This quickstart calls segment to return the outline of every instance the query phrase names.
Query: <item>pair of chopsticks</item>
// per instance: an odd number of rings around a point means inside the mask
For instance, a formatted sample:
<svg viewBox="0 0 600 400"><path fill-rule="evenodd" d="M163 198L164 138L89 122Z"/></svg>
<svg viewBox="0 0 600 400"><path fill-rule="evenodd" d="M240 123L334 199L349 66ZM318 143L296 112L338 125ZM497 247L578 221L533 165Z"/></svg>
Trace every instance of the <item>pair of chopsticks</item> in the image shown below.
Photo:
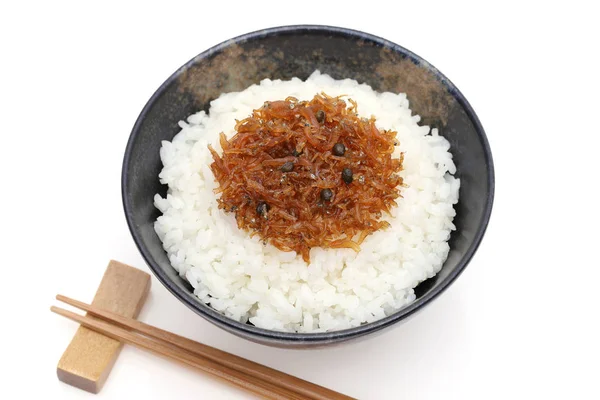
<svg viewBox="0 0 600 400"><path fill-rule="evenodd" d="M51 306L51 311L75 321L88 328L119 341L179 362L212 375L267 399L282 400L294 399L333 400L347 400L353 398L251 361L135 320L118 315L61 295L56 295L57 300L87 312L91 316L78 314L56 306Z"/></svg>

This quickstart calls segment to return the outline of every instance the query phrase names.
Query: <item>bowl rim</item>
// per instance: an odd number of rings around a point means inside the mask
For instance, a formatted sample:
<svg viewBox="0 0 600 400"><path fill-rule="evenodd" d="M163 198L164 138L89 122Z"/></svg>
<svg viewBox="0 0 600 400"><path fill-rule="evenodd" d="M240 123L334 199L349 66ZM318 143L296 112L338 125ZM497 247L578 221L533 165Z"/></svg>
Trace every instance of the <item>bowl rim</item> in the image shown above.
<svg viewBox="0 0 600 400"><path fill-rule="evenodd" d="M147 264L159 281L180 301L209 321L220 327L260 341L276 342L286 344L322 344L347 340L375 332L390 326L414 314L446 290L464 270L472 258L480 244L488 225L493 205L495 186L495 179L492 155L486 134L473 108L454 84L444 75L427 61L401 46L378 36L352 29L325 25L289 25L269 28L250 32L225 41L195 56L178 69L155 91L138 116L127 143L122 166L121 181L121 192L126 221L131 234L138 249ZM131 216L133 207L128 198L129 179L128 174L132 149L140 130L143 121L155 102L178 77L192 65L216 52L223 50L231 45L273 35L281 35L287 33L326 33L361 39L388 48L409 58L418 65L424 66L437 76L461 105L474 126L484 148L485 161L488 167L488 184L490 189L486 199L482 222L474 236L473 242L451 273L436 287L407 306L384 318L357 327L331 332L305 333L273 331L242 323L229 318L213 309L179 287L158 264L144 245L141 234L136 228Z"/></svg>

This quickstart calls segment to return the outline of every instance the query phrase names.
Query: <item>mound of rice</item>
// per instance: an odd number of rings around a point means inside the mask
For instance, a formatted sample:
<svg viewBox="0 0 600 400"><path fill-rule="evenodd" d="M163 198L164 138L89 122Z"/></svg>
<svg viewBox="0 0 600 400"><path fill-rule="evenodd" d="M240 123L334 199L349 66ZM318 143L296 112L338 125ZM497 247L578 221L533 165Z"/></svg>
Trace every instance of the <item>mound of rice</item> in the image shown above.
<svg viewBox="0 0 600 400"><path fill-rule="evenodd" d="M370 86L351 80L335 80L317 71L304 82L296 78L289 81L266 80L241 92L224 94L211 103L209 114L202 111L179 123L181 130L171 142L163 141L160 154L164 167L159 175L160 181L169 187L166 198L155 195L155 205L162 213L155 223L155 230L162 242L172 266L192 284L199 299L230 318L266 329L295 332L321 332L350 328L382 318L406 306L415 299L413 288L422 281L433 276L440 270L449 250L447 241L454 226L452 222L455 212L452 205L458 202L459 180L453 177L455 169L448 141L426 126L418 126L420 116L412 116L405 94L377 93ZM403 178L406 185L391 218L384 216L391 226L366 238L358 254L349 249L312 249L310 266L293 252L283 252L238 229L233 215L218 209L214 190L216 183L209 166L213 159L207 148L209 143L220 153L218 134L223 131L228 137L233 136L235 121L245 118L266 101L284 99L290 95L306 101L322 91L332 96L346 95L357 102L360 116L376 116L378 128L397 130L400 143L394 156L405 152Z"/></svg>

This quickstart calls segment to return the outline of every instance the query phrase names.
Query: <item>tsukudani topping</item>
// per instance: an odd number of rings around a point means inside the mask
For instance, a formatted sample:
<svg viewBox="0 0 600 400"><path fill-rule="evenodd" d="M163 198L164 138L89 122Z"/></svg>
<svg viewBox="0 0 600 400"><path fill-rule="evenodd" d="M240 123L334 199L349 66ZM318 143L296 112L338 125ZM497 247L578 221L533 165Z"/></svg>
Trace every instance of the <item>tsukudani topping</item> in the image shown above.
<svg viewBox="0 0 600 400"><path fill-rule="evenodd" d="M391 208L395 206L404 182L398 173L402 170L403 155L392 157L397 143L396 132L377 128L374 117L361 119L358 115L358 104L351 99L347 102L340 97L330 97L322 92L309 101L300 101L291 97L284 100L266 102L245 119L237 122L234 136L229 139L222 133L220 139L222 155L209 146L213 159L211 169L218 183L217 190L219 208L235 213L238 228L245 230L283 251L296 251L306 262L310 262L310 249L314 247L331 248L351 248L359 252L361 242L370 234L390 225L380 219L384 213L389 214ZM357 175L361 184L351 184Z"/></svg>

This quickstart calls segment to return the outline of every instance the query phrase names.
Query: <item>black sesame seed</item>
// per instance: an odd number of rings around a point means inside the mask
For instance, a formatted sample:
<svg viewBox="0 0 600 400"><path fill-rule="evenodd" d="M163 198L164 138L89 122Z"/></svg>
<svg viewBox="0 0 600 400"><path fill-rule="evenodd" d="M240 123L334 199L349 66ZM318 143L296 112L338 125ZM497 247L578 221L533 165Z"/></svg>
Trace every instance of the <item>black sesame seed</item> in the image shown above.
<svg viewBox="0 0 600 400"><path fill-rule="evenodd" d="M231 212L235 212L236 211L238 207L234 205L234 206L231 207Z"/></svg>
<svg viewBox="0 0 600 400"><path fill-rule="evenodd" d="M294 167L294 163L292 162L288 162L284 163L280 169L281 169L281 171L285 173L293 171Z"/></svg>
<svg viewBox="0 0 600 400"><path fill-rule="evenodd" d="M332 152L334 155L339 156L343 156L345 153L346 149L343 143L336 143L333 147Z"/></svg>
<svg viewBox="0 0 600 400"><path fill-rule="evenodd" d="M270 208L270 207L266 202L262 202L262 201L258 203L256 210L258 214L264 217L265 216L266 216Z"/></svg>
<svg viewBox="0 0 600 400"><path fill-rule="evenodd" d="M322 189L320 193L320 196L323 201L329 201L331 200L333 196L333 192L329 189Z"/></svg>
<svg viewBox="0 0 600 400"><path fill-rule="evenodd" d="M302 151L297 151L295 148L292 153L293 156L297 157L301 155L302 153Z"/></svg>
<svg viewBox="0 0 600 400"><path fill-rule="evenodd" d="M347 184L348 184L352 183L353 179L353 173L351 169L349 168L344 168L342 171L342 180Z"/></svg>
<svg viewBox="0 0 600 400"><path fill-rule="evenodd" d="M325 120L325 112L322 110L318 110L316 114L316 118L319 123L323 123Z"/></svg>

